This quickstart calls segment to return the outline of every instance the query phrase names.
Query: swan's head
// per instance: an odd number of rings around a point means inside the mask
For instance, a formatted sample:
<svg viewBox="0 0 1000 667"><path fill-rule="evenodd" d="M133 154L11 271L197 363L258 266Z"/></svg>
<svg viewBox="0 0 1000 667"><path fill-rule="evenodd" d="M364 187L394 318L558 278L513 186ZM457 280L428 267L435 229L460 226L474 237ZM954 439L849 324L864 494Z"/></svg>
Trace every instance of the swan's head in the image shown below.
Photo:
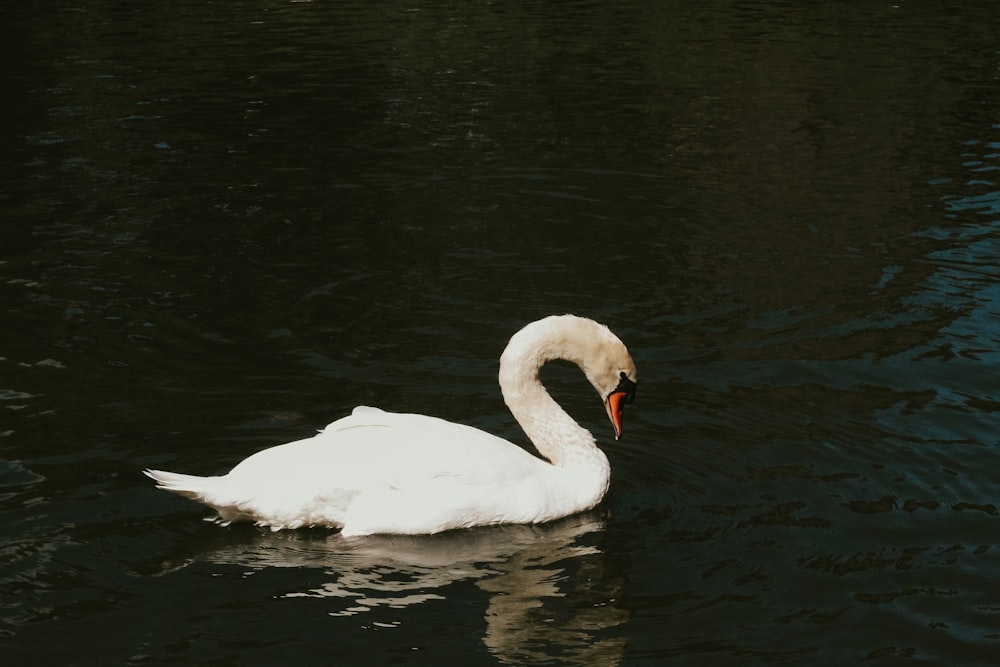
<svg viewBox="0 0 1000 667"><path fill-rule="evenodd" d="M527 382L537 383L538 368L548 360L559 358L574 362L583 370L588 380L602 398L617 439L623 434L623 407L634 399L637 379L636 367L624 343L604 325L589 319L571 315L549 316L530 324L513 336L501 358L501 384L507 397L507 391L515 392Z"/></svg>
<svg viewBox="0 0 1000 667"><path fill-rule="evenodd" d="M594 331L588 337L592 343L584 347L585 353L582 358L574 359L582 368L586 376L603 400L607 414L614 430L616 440L620 438L623 432L623 416L624 406L634 400L637 384L637 373L635 365L624 343L605 326L589 320L583 320L595 326L583 326Z"/></svg>

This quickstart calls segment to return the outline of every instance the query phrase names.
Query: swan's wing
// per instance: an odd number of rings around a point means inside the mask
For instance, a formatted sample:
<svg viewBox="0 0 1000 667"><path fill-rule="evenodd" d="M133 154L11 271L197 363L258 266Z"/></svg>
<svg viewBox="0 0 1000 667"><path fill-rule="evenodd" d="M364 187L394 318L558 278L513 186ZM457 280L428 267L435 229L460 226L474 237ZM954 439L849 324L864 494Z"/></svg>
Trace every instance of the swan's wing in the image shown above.
<svg viewBox="0 0 1000 667"><path fill-rule="evenodd" d="M312 486L329 489L370 489L374 487L403 488L442 478L476 486L493 484L530 475L549 464L514 444L475 428L423 415L386 412L376 408L362 406L355 409L352 414L330 424L314 437L270 448L248 457L231 471L230 478L254 478L273 481L278 476Z"/></svg>

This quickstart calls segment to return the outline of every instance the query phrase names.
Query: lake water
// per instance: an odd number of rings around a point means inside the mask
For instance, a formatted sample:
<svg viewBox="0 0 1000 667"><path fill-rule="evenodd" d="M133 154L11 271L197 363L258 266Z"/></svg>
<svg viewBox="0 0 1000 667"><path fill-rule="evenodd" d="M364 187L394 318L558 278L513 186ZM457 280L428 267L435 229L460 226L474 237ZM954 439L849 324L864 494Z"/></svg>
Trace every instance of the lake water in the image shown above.
<svg viewBox="0 0 1000 667"><path fill-rule="evenodd" d="M5 15L0 206L0 643L5 664L492 665L996 664L1000 651L1000 31L994 3L596 2L215 2L123 3L53 0L10 5ZM543 375L554 395L599 438L612 463L612 490L597 510L550 525L473 530L430 537L341 539L321 530L276 533L204 523L205 508L153 488L142 467L215 475L265 446L305 437L359 404L438 415L523 442L496 386L497 357L511 334L529 320L569 311L603 320L629 344L639 368L639 392L616 443L598 400L576 370L558 365Z"/></svg>

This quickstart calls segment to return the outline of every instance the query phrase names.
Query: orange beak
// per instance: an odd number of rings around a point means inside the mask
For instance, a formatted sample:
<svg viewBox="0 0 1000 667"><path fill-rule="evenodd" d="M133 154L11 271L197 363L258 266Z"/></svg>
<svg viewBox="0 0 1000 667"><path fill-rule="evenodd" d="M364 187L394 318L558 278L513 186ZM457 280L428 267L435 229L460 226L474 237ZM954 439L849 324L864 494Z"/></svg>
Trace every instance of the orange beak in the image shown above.
<svg viewBox="0 0 1000 667"><path fill-rule="evenodd" d="M624 404L630 400L630 396L628 392L622 391L615 391L610 394L605 401L605 405L608 416L613 426L616 440L620 439L623 432L623 416Z"/></svg>

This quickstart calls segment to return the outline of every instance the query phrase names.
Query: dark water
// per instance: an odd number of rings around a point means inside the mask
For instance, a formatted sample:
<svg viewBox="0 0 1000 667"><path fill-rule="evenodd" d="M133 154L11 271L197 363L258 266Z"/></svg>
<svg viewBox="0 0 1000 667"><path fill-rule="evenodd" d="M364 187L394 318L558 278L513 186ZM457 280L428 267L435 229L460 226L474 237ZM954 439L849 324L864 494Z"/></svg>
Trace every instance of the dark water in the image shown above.
<svg viewBox="0 0 1000 667"><path fill-rule="evenodd" d="M1000 30L994 3L705 3L259 2L79 3L54 0L10 6L3 23L0 273L0 643L6 664L853 664L993 665L1000 654ZM640 369L639 396L627 413L626 438L615 443L591 390L567 368L546 373L553 391L600 438L614 466L611 493L597 511L548 526L496 528L422 538L371 538L347 544L323 531L272 534L204 523L199 506L156 490L138 471L147 466L211 475L270 444L303 437L361 403L438 415L520 439L495 387L496 358L511 333L528 320L564 311L606 321L630 346Z"/></svg>

